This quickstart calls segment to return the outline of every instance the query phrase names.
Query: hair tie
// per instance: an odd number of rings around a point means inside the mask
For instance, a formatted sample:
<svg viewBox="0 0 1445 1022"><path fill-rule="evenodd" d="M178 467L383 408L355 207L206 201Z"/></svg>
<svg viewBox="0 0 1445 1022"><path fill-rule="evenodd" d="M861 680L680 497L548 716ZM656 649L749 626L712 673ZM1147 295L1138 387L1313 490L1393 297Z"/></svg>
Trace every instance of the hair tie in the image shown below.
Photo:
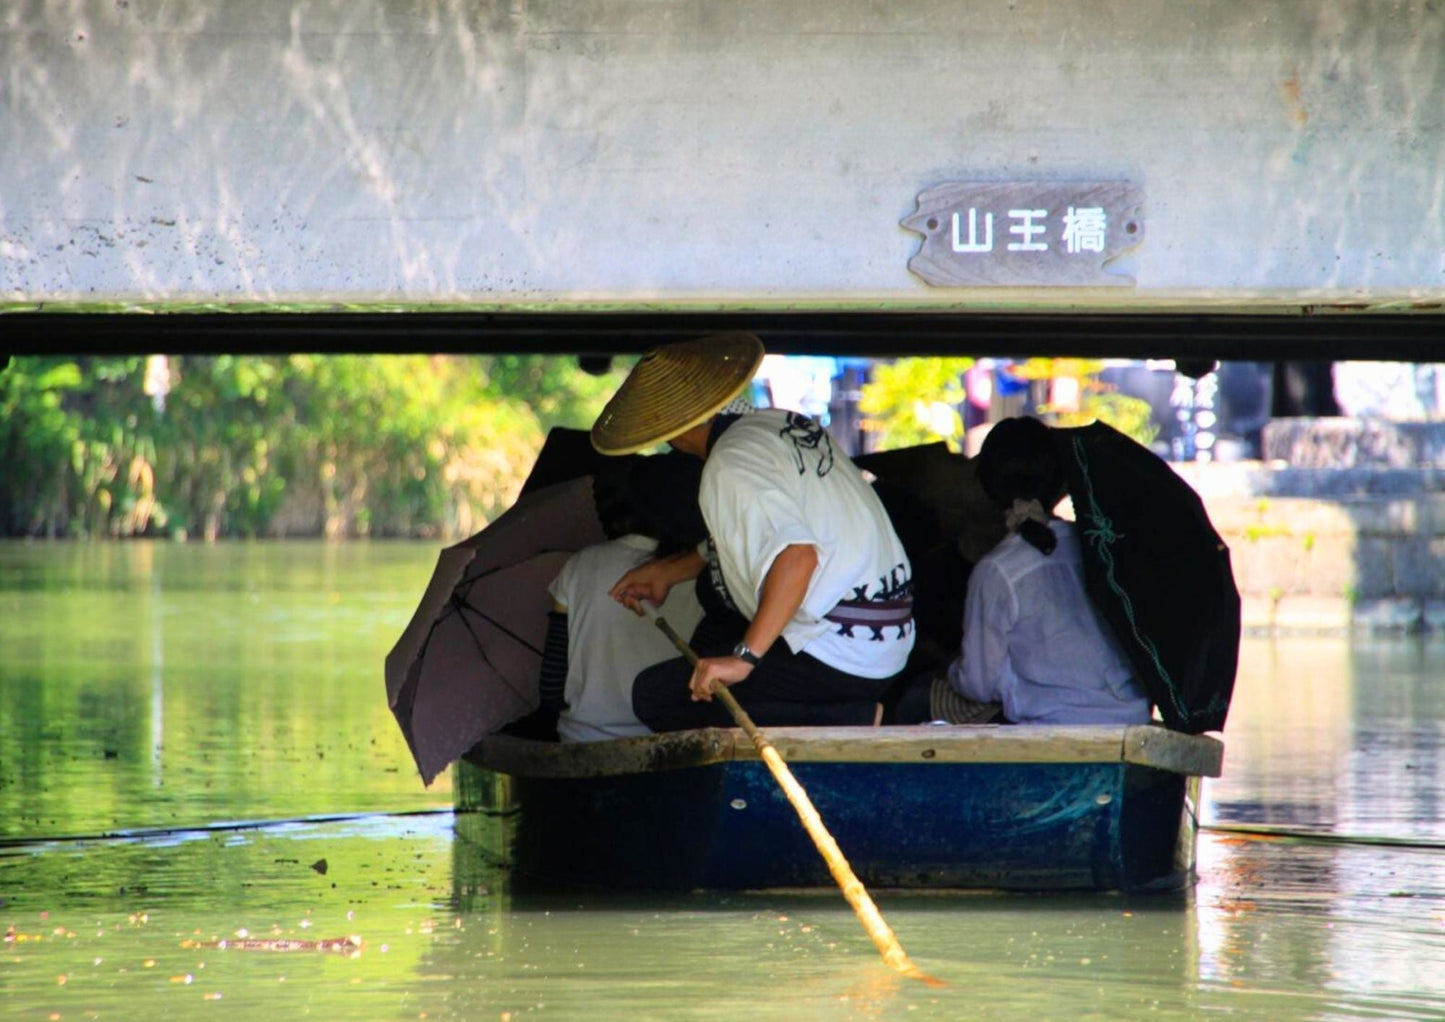
<svg viewBox="0 0 1445 1022"><path fill-rule="evenodd" d="M1005 525L1009 532L1017 532L1024 522L1031 520L1047 526L1049 519L1040 501L1036 499L1016 498L1005 515Z"/></svg>

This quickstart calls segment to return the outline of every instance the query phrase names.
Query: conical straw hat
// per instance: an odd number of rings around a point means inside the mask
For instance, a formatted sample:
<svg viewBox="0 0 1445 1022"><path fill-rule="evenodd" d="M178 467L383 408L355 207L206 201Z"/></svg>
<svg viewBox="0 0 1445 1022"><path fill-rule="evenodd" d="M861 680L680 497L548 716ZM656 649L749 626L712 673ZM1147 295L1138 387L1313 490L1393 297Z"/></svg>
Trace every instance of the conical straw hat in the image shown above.
<svg viewBox="0 0 1445 1022"><path fill-rule="evenodd" d="M744 389L757 370L765 353L760 339L745 332L731 332L658 347L644 355L603 410L590 432L593 448L605 455L629 455L670 439L709 419L732 401Z"/></svg>

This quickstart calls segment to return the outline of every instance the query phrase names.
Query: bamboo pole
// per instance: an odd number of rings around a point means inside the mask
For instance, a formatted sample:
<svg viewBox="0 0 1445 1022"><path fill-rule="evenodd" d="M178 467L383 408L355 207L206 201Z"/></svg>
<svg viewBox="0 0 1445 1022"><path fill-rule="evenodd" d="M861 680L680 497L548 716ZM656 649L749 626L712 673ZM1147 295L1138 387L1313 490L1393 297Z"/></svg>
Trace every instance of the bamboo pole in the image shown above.
<svg viewBox="0 0 1445 1022"><path fill-rule="evenodd" d="M715 685L713 692L748 736L791 804L826 863L832 876L888 966L906 976L919 980L932 987L947 986L944 982L923 972L908 956L826 827L806 791L796 779L779 753L739 704L726 685ZM696 665L699 658L683 638L645 601L641 601L649 615L690 664Z"/></svg>

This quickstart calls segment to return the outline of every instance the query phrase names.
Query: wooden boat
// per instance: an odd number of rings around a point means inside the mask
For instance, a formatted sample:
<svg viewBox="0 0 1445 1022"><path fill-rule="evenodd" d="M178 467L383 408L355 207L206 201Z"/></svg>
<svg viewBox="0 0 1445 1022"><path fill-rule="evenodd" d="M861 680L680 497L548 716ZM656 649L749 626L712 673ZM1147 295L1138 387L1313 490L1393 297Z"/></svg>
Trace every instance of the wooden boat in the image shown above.
<svg viewBox="0 0 1445 1022"><path fill-rule="evenodd" d="M1176 890L1193 883L1199 779L1219 775L1224 746L1212 737L1187 735L1155 726L922 726L873 728L769 728L767 734L806 789L857 874L869 887L1037 890ZM755 889L833 886L826 866L745 733L737 729L704 729L593 743L545 743L498 735L480 741L457 766L458 809L487 811L488 833L505 846L492 848L522 884L631 890Z"/></svg>

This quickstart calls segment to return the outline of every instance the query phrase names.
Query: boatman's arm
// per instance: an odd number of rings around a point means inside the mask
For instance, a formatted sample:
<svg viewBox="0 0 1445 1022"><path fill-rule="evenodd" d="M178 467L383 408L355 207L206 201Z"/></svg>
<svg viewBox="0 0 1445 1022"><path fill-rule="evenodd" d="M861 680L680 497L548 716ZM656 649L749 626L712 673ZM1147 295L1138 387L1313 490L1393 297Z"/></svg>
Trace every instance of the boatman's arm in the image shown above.
<svg viewBox="0 0 1445 1022"><path fill-rule="evenodd" d="M817 550L812 544L793 544L784 548L771 564L760 589L758 609L743 638L743 643L752 654L759 658L766 654L801 607L818 564ZM730 685L749 677L754 665L740 656L700 658L690 682L693 701L710 701L716 683Z"/></svg>
<svg viewBox="0 0 1445 1022"><path fill-rule="evenodd" d="M698 578L706 563L699 549L692 549L673 556L649 561L627 572L609 591L609 595L639 615L643 613L640 601L644 600L661 607L673 585Z"/></svg>

